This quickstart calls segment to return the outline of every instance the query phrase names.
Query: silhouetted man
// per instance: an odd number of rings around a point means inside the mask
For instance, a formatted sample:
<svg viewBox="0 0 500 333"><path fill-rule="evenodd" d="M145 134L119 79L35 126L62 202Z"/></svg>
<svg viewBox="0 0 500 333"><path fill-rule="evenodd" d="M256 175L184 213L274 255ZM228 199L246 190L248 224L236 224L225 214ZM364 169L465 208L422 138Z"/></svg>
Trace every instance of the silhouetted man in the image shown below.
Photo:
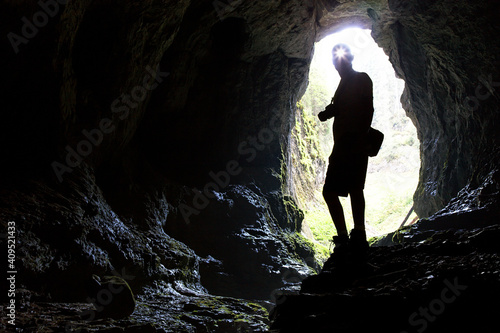
<svg viewBox="0 0 500 333"><path fill-rule="evenodd" d="M318 114L319 120L324 121L335 116L333 128L334 146L329 162L323 193L335 226L337 230L337 236L333 237L335 247L334 256L345 258L348 252L362 257L366 252L368 245L366 238L364 214L365 210L365 201L363 192L368 162L368 156L364 149L364 139L370 127L373 116L373 96L372 81L366 73L360 73L353 70L352 65L353 56L349 48L342 43L333 47L333 63L341 78L340 82L331 104L322 112ZM338 196L346 197L350 195L354 223L354 227L349 238L342 206Z"/></svg>

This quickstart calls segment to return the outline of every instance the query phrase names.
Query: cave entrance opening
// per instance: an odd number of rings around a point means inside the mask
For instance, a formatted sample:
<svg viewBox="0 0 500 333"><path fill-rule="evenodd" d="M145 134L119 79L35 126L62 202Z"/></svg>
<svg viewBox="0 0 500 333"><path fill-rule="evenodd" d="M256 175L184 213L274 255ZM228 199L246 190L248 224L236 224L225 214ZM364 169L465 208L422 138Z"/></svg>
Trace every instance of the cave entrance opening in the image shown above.
<svg viewBox="0 0 500 333"><path fill-rule="evenodd" d="M340 81L340 77L332 64L331 51L335 44L342 43L349 45L354 56L353 67L357 71L369 73L374 85L374 115L372 126L382 131L385 135L384 143L378 155L370 159L365 187L367 236L372 237L383 235L397 229L413 206L413 196L418 182L420 163L420 149L415 126L402 108L401 99L405 84L403 80L398 79L388 57L372 38L370 30L358 28L348 28L324 38L316 43L314 56L310 67L309 84L306 92L297 105L296 122L292 134L294 172L293 173L294 194L299 206L305 213L303 232L307 237L314 241L325 255L329 254L329 242L336 232L321 194L329 155L333 146L332 127L333 119L321 124L316 116L329 103ZM353 227L349 198L341 198L349 229ZM417 218L413 212L408 220L408 224Z"/></svg>

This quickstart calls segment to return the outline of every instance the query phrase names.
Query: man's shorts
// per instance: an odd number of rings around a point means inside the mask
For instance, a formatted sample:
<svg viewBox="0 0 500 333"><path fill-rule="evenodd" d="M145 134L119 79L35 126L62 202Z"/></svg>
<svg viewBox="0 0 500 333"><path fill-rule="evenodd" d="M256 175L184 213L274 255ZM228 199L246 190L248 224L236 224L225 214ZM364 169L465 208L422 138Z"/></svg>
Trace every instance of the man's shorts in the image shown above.
<svg viewBox="0 0 500 333"><path fill-rule="evenodd" d="M358 135L350 134L343 137L335 143L332 153L329 159L329 165L327 171L324 188L323 189L324 192L333 192L341 196L345 197L354 190L363 190L366 178L368 162L368 157L362 146L362 140Z"/></svg>

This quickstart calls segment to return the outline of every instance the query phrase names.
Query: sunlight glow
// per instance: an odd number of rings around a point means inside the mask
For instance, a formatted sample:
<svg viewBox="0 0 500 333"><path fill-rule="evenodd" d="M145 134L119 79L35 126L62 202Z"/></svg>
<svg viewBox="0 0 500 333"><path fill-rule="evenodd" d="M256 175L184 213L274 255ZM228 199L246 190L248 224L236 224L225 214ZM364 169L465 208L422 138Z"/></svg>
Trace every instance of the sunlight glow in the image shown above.
<svg viewBox="0 0 500 333"><path fill-rule="evenodd" d="M344 58L346 54L346 50L345 49L341 47L342 48L340 48L335 51L335 55L334 55L335 57L340 59Z"/></svg>
<svg viewBox="0 0 500 333"><path fill-rule="evenodd" d="M394 70L387 55L383 51L376 43L371 36L371 30L352 27L328 36L316 43L314 56L317 60L317 64L323 74L322 80L331 88L330 95L333 95L340 81L340 77L336 69L332 64L333 57L345 57L348 51L342 48L337 50L332 54L333 47L338 44L344 44L350 48L350 52L354 57L352 62L354 71L365 72L376 82L383 76L386 81L388 76L395 78ZM401 96L404 86L404 80L397 79L398 82L397 87L398 91L397 95ZM395 108L402 109L398 99L395 103L391 103ZM385 104L375 106L385 108L388 106ZM375 102L380 99L375 98Z"/></svg>

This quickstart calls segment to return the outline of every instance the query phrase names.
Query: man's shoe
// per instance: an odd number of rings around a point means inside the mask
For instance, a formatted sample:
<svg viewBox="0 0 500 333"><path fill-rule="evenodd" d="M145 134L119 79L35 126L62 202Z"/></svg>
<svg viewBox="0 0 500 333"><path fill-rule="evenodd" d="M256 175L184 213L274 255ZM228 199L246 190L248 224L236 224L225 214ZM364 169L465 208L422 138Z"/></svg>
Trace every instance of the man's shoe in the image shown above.
<svg viewBox="0 0 500 333"><path fill-rule="evenodd" d="M347 249L349 245L349 237L346 235L341 235L337 236L333 236L334 252L334 253L340 251L340 252L345 251L347 251Z"/></svg>
<svg viewBox="0 0 500 333"><path fill-rule="evenodd" d="M331 241L334 245L334 250L329 259L324 263L322 272L329 271L331 272L334 268L344 266L347 264L349 252L349 239L347 235L340 236L334 236Z"/></svg>
<svg viewBox="0 0 500 333"><path fill-rule="evenodd" d="M354 260L358 261L362 261L366 260L368 249L369 249L369 245L366 238L366 234L365 230L353 229L350 234L349 243L349 251L353 257Z"/></svg>
<svg viewBox="0 0 500 333"><path fill-rule="evenodd" d="M349 237L346 235L342 235L338 236L334 236L332 242L334 245L334 249L332 254L329 259L325 262L323 270L330 270L336 267L344 266L347 264L349 252Z"/></svg>

